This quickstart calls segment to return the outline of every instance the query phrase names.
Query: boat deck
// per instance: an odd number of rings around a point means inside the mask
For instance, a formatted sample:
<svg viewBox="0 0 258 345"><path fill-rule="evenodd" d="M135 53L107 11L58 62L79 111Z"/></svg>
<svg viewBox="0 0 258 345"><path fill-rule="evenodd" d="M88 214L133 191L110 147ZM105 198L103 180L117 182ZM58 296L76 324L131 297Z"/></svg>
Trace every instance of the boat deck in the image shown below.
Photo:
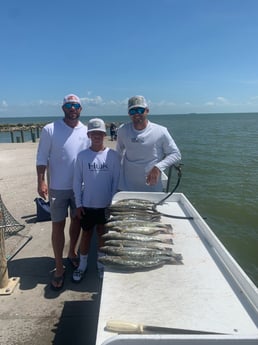
<svg viewBox="0 0 258 345"><path fill-rule="evenodd" d="M174 230L172 235L174 243L172 247L175 252L183 254L183 264L175 265L165 265L157 269L128 273L106 268L103 281L96 345L107 344L160 344L162 338L165 345L169 344L171 339L178 340L190 341L196 339L200 345L201 339L210 339L211 343L216 339L234 340L236 344L241 340L241 344L257 343L258 337L258 306L257 289L247 276L226 250L205 222L183 194L175 193L162 205L158 207L158 211L166 214L187 217L193 217L193 219L179 219L162 216L162 223L171 224ZM104 330L108 320L116 320L170 328L178 328L220 333L225 335L120 335ZM136 193L120 192L115 195L113 202L121 199L132 198L148 199L156 202L164 197L164 193Z"/></svg>

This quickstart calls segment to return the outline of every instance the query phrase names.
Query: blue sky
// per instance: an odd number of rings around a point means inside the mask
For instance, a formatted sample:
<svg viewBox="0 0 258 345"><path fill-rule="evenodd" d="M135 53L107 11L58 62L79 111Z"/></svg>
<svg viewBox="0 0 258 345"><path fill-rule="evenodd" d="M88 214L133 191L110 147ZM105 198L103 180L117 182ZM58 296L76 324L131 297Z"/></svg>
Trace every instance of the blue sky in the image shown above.
<svg viewBox="0 0 258 345"><path fill-rule="evenodd" d="M80 96L83 104L83 115L89 116L120 115L127 115L127 101L130 96L141 94L147 98L152 114L169 114L233 112L258 112L258 0L72 0L47 0L43 1L27 0L8 0L1 3L0 22L1 53L0 58L0 117L19 116L58 116L61 112L60 106L65 95L71 92Z"/></svg>

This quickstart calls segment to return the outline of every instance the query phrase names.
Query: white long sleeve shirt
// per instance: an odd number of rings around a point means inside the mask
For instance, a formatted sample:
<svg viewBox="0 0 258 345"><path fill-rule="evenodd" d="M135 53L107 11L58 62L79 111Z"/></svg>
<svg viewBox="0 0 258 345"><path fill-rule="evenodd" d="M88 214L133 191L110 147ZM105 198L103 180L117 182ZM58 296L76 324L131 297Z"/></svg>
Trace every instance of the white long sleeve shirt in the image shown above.
<svg viewBox="0 0 258 345"><path fill-rule="evenodd" d="M166 168L175 164L181 160L181 154L173 139L165 127L148 121L147 127L142 130L135 130L132 123L127 123L120 126L117 133L118 135L116 149L121 156L122 164L120 175L119 190L130 191L144 191L153 192L162 191L162 185L161 178L155 186L146 185L146 177L149 171L155 166L159 168L162 173Z"/></svg>
<svg viewBox="0 0 258 345"><path fill-rule="evenodd" d="M95 208L104 208L110 205L113 196L117 191L119 179L120 167L120 159L119 155L116 151L106 147L103 151L95 152L89 148L79 153L75 166L73 184L74 196L75 194L76 207L82 207L80 206Z"/></svg>
<svg viewBox="0 0 258 345"><path fill-rule="evenodd" d="M38 147L36 162L37 167L38 165L48 166L50 179L50 188L58 190L68 190L73 188L73 174L75 161L79 152L89 147L90 141L87 135L87 127L80 122L79 122L77 126L73 128L69 126L61 119L46 125L42 130Z"/></svg>

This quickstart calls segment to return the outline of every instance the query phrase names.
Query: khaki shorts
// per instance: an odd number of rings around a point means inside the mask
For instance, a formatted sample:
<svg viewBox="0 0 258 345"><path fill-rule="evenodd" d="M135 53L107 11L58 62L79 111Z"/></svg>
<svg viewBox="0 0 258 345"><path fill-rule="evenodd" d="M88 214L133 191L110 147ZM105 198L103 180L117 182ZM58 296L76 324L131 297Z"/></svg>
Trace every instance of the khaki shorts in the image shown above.
<svg viewBox="0 0 258 345"><path fill-rule="evenodd" d="M76 213L76 207L74 195L73 190L56 190L50 189L49 194L50 206L51 220L54 222L59 222L65 220L66 217L68 217L68 209L70 209L70 215L71 217L75 217Z"/></svg>

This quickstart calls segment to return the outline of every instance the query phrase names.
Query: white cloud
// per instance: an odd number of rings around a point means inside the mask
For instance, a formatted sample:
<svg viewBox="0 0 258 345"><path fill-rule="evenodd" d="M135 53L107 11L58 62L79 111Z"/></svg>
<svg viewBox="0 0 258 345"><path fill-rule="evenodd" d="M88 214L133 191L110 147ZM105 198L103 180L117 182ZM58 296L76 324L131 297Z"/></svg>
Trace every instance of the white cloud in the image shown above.
<svg viewBox="0 0 258 345"><path fill-rule="evenodd" d="M0 107L0 112L4 112L7 111L8 105L6 101L4 99L2 102L1 100Z"/></svg>
<svg viewBox="0 0 258 345"><path fill-rule="evenodd" d="M203 104L206 106L213 106L216 104L214 102L210 101Z"/></svg>
<svg viewBox="0 0 258 345"><path fill-rule="evenodd" d="M104 102L101 96L97 96L93 98L86 97L82 97L80 98L83 104L84 103L90 105L100 105L104 103Z"/></svg>
<svg viewBox="0 0 258 345"><path fill-rule="evenodd" d="M8 107L8 105L6 101L4 99L1 103L1 107L6 108Z"/></svg>
<svg viewBox="0 0 258 345"><path fill-rule="evenodd" d="M175 102L162 100L161 101L156 103L154 102L149 101L148 103L152 105L153 106L161 106L159 107L168 106L175 106L176 104Z"/></svg>
<svg viewBox="0 0 258 345"><path fill-rule="evenodd" d="M258 102L258 96L252 96L254 97L250 97L249 101L246 103L250 105L257 104Z"/></svg>
<svg viewBox="0 0 258 345"><path fill-rule="evenodd" d="M230 102L224 97L220 96L216 98L219 103L228 104L230 104Z"/></svg>
<svg viewBox="0 0 258 345"><path fill-rule="evenodd" d="M214 101L208 101L204 103L204 106L210 106L208 107L216 106L227 105L231 105L231 104L226 98L222 96L218 96Z"/></svg>

